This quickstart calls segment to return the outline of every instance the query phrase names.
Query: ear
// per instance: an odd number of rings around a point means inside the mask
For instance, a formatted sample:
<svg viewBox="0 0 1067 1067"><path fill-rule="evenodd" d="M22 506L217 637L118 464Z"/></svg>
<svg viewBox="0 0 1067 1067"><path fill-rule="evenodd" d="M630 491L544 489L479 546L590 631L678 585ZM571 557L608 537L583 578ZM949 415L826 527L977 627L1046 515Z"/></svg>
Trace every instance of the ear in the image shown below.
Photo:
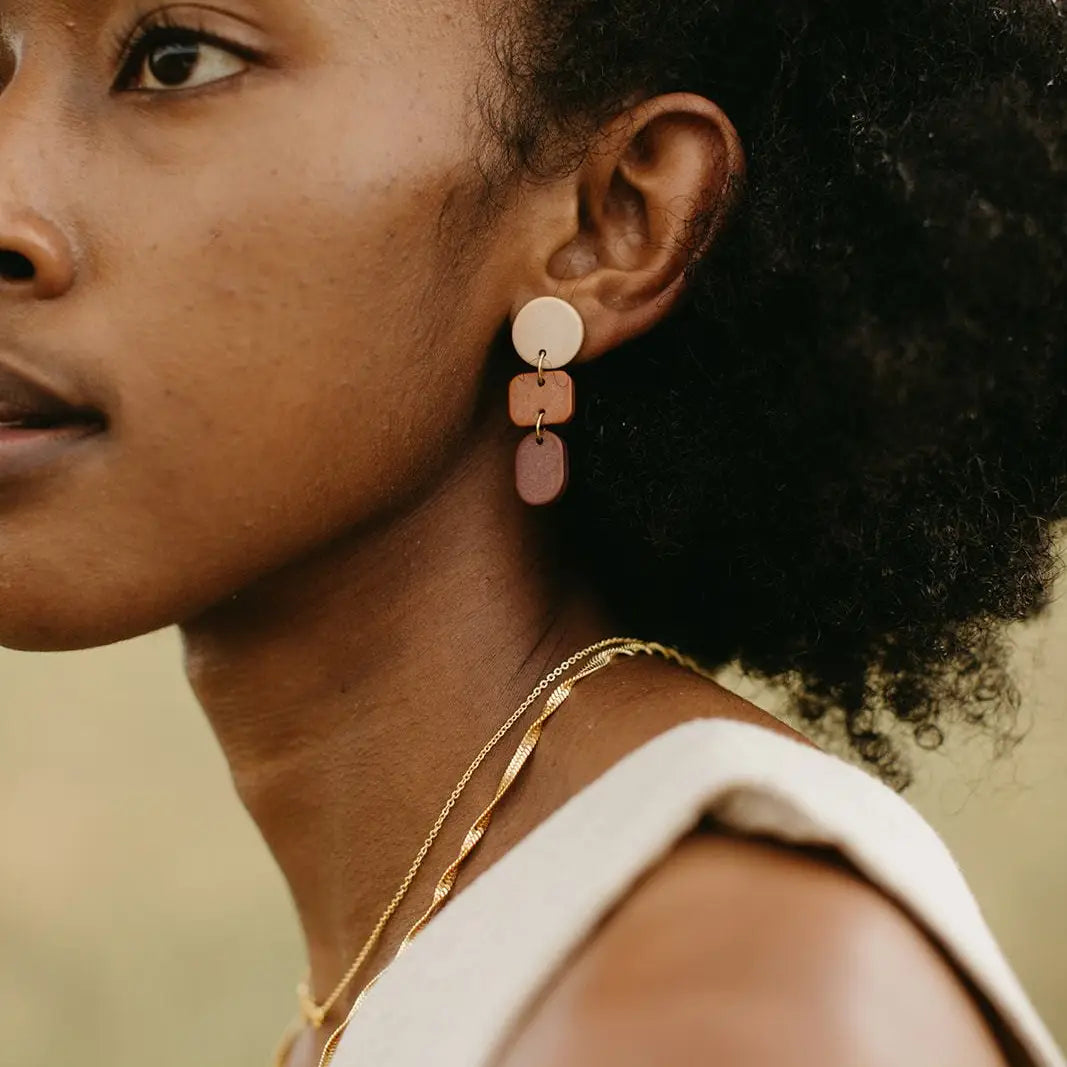
<svg viewBox="0 0 1067 1067"><path fill-rule="evenodd" d="M710 211L713 217L726 216L745 169L744 151L738 134L727 116L713 103L697 95L680 93L656 97L623 113L602 130L579 170L543 193L558 199L540 218L550 226L540 231L526 283L512 310L513 318L527 300L543 295L557 295L575 305L586 325L586 338L578 360L590 360L651 329L670 312L683 290L685 267L703 248L694 247L692 221ZM705 247L715 234L701 235Z"/></svg>

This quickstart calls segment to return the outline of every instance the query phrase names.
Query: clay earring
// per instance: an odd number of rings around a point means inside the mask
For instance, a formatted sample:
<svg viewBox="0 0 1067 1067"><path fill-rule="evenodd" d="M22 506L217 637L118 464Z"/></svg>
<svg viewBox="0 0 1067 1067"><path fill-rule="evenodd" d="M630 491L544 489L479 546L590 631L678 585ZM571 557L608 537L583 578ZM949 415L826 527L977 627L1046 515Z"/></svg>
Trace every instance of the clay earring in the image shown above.
<svg viewBox="0 0 1067 1067"><path fill-rule="evenodd" d="M509 389L509 409L512 421L519 427L532 427L534 431L520 443L516 457L516 485L520 498L529 505L537 506L555 503L565 492L569 477L569 462L565 442L545 427L566 424L575 415L575 393L573 379L561 369L577 357L585 338L585 325L578 311L566 301L553 297L540 297L525 305L516 317L513 327L513 344L520 357L538 370L514 378Z"/></svg>

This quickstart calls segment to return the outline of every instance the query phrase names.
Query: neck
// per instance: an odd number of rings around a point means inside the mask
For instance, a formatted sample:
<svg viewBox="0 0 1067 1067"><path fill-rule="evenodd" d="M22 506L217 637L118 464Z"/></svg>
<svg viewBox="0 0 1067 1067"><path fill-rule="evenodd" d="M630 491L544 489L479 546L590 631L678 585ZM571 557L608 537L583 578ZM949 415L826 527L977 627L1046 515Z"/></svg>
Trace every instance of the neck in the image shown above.
<svg viewBox="0 0 1067 1067"><path fill-rule="evenodd" d="M483 458L468 463L448 487L391 525L339 541L255 585L182 626L187 674L227 756L238 792L280 865L291 890L307 940L315 995L323 1000L347 968L398 886L447 798L474 756L547 671L571 653L613 632L590 597L566 587L539 515L514 501L509 450L495 441ZM454 857L467 827L486 802L515 744L510 736L476 779L444 830L407 905L398 912L381 947L386 959L414 916L424 910L433 880ZM372 973L370 969L353 984L357 990Z"/></svg>

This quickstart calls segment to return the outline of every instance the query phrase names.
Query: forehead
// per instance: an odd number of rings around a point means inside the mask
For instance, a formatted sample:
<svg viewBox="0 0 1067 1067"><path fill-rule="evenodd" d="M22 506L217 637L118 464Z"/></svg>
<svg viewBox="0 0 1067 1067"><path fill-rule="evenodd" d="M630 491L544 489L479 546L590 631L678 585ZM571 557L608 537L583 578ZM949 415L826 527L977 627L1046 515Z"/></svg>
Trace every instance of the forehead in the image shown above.
<svg viewBox="0 0 1067 1067"><path fill-rule="evenodd" d="M252 15L326 18L350 23L355 21L379 25L392 24L426 28L435 24L444 27L470 19L484 7L484 0L156 0L4 0L0 0L0 19L17 15L20 19L35 18L63 21L76 24L116 12L124 12L139 18L161 9L194 11L198 8L219 12Z"/></svg>
<svg viewBox="0 0 1067 1067"><path fill-rule="evenodd" d="M115 0L0 0L0 19L23 21L62 21L73 26L97 17L103 9L111 9Z"/></svg>

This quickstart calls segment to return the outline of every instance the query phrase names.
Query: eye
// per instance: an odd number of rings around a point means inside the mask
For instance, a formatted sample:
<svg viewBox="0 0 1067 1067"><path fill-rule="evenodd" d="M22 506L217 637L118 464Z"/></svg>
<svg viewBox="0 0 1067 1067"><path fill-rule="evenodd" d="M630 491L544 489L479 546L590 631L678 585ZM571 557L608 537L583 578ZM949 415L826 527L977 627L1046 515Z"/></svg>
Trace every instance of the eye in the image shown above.
<svg viewBox="0 0 1067 1067"><path fill-rule="evenodd" d="M206 33L188 28L158 26L147 30L129 46L121 71L115 83L115 89L121 91L158 92L194 89L241 74L248 69L252 57L241 54L248 51Z"/></svg>

